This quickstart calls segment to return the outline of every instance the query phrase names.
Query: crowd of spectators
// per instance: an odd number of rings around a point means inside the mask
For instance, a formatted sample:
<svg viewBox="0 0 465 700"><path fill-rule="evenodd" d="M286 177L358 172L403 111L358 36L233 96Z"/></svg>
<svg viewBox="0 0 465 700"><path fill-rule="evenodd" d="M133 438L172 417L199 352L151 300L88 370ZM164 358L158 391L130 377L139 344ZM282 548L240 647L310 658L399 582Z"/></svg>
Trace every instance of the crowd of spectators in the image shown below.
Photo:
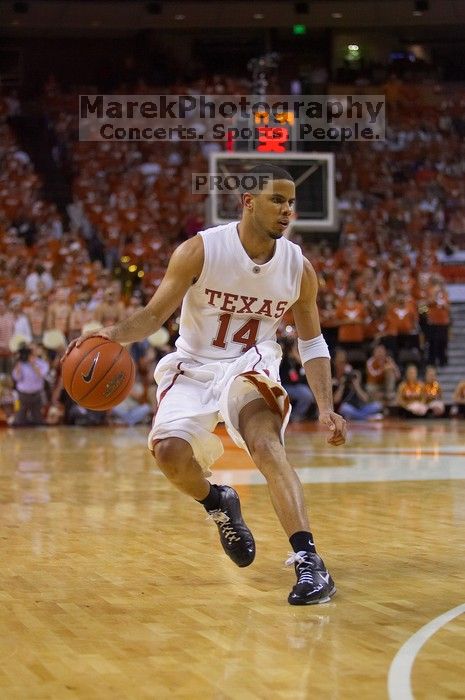
<svg viewBox="0 0 465 700"><path fill-rule="evenodd" d="M176 336L176 317L168 323L170 339L160 350L147 343L132 346L139 373L133 394L113 416L92 415L69 403L60 385L58 359L66 343L90 323L110 325L146 302L157 288L174 247L201 229L205 222L203 197L191 193L191 173L206 171L208 150L222 146L172 141L158 144L77 142L75 96L63 94L55 83L49 80L42 104L55 128L60 150L71 161L73 199L66 216L60 215L55 204L42 199L42 182L28 154L20 148L7 118L21 109L16 99L0 98L0 366L1 416L3 420L17 424L38 420L35 398L24 394L41 394L41 421L94 422L105 420L120 422L149 421L154 403L152 369L160 353L169 351ZM445 283L450 277L441 260L465 244L465 151L462 92L415 111L389 86L390 125L386 142L345 145L336 156L341 235L338 249L325 242L317 245L301 240L302 247L314 265L320 284L319 304L323 331L334 358L335 400L341 411L353 418L382 416L394 404L408 413L410 404L425 400L428 412L439 416L440 388L435 385L434 368L446 364L451 311ZM311 415L313 398L305 386L286 318L280 331L285 349L282 379L294 402L293 421ZM247 82L218 76L189 85L174 85L172 92L226 93L248 92ZM426 380L412 379L412 363ZM134 91L150 93L154 87L140 84ZM463 406L463 386L453 401ZM62 334L50 341L50 330ZM422 384L416 395L411 393L415 384Z"/></svg>
<svg viewBox="0 0 465 700"><path fill-rule="evenodd" d="M436 369L433 365L426 366L423 381L419 377L417 364L408 364L403 373L383 344L376 344L364 367L358 370L349 362L346 350L340 347L336 348L332 358L333 396L336 410L347 419L351 421L366 420L380 420L391 415L408 418L415 417L444 417L447 411ZM292 407L291 422L298 422L316 416L316 404L312 393L306 381L305 374L298 355L295 338L284 337L280 340L283 350L283 361L281 367L281 382L290 396ZM465 416L465 381L461 381L457 386L448 413L450 417Z"/></svg>

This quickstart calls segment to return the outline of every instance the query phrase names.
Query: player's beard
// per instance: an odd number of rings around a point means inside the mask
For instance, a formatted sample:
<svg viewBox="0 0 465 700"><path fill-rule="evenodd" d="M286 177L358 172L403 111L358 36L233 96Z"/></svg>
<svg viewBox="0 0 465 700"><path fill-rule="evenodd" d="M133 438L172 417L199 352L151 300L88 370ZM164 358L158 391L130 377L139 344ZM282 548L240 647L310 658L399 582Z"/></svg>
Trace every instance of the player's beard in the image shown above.
<svg viewBox="0 0 465 700"><path fill-rule="evenodd" d="M267 233L269 237L274 240L278 240L283 236L283 232L277 232L271 231Z"/></svg>

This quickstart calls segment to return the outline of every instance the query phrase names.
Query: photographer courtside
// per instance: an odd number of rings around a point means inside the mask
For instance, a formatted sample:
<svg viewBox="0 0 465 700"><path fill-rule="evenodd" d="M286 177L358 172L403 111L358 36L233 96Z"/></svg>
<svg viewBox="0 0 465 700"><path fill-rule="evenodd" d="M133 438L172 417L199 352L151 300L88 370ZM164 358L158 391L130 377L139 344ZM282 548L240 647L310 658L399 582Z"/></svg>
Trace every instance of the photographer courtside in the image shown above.
<svg viewBox="0 0 465 700"><path fill-rule="evenodd" d="M35 351L26 344L21 344L17 353L17 360L12 371L12 375L15 382L19 400L19 409L14 418L13 425L17 426L40 425L44 423L42 413L43 397L43 393L45 386L45 378L49 370L49 366L48 362L41 358L36 356Z"/></svg>

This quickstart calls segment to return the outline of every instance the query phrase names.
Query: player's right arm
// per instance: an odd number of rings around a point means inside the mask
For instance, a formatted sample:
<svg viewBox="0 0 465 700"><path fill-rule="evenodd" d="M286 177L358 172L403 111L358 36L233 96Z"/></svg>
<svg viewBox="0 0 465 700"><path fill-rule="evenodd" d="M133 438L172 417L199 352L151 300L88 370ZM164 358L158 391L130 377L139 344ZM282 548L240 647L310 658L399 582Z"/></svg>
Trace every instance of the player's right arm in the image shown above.
<svg viewBox="0 0 465 700"><path fill-rule="evenodd" d="M80 345L85 338L92 336L101 336L122 343L129 343L142 340L159 329L181 304L182 300L189 288L199 277L202 271L204 260L204 250L201 236L196 236L181 244L173 253L169 262L167 270L161 283L151 299L144 308L139 309L127 318L112 326L84 334L75 340L68 346L66 354L76 345Z"/></svg>

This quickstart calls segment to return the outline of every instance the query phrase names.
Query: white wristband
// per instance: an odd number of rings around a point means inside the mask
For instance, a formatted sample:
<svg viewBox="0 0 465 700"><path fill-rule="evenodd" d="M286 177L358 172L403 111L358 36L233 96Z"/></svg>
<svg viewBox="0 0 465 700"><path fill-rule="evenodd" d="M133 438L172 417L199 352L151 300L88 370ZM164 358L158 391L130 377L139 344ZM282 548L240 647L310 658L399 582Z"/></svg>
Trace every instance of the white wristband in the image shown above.
<svg viewBox="0 0 465 700"><path fill-rule="evenodd" d="M303 366L307 360L324 357L330 359L330 356L327 344L322 334L310 340L302 340L298 337L298 348L302 364Z"/></svg>

